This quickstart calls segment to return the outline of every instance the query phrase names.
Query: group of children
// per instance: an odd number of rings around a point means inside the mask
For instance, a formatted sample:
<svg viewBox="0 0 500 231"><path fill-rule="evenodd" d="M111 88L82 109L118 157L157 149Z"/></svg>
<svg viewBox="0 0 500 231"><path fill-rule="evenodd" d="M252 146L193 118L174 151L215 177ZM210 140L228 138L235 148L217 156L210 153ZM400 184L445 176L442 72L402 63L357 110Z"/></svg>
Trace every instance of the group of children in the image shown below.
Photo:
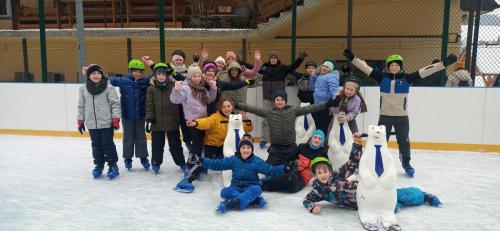
<svg viewBox="0 0 500 231"><path fill-rule="evenodd" d="M172 63L155 63L147 56L129 62L129 74L125 77L105 77L103 69L95 64L83 69L88 82L80 88L78 107L78 130L83 133L86 124L90 134L95 167L91 174L97 179L102 173L106 161L109 166L107 177L111 179L119 175L117 154L113 139L113 129L118 129L121 118L124 132L123 153L125 167L130 170L134 153L146 170L150 168L145 132L152 133L152 170L157 174L162 164L166 133L170 152L176 165L187 175L200 173L191 173L190 168L197 164L216 171L229 169L233 171L231 186L222 189L221 196L225 199L217 209L223 213L228 209L243 209L252 204L262 207L267 203L261 196L262 191L298 192L306 185L313 185L313 189L304 200L304 206L315 215L321 210L316 201L327 200L343 207L356 208L355 194L357 182L346 180L357 168L361 150L354 148L349 161L340 169L332 169L326 153L325 139L333 116L338 116L339 123L347 123L358 141L360 137L355 118L361 112L367 111L364 100L359 92L359 81L354 77L346 78L341 91L339 87L339 73L333 60L325 59L320 66L311 61L305 63L306 73L299 78L299 99L312 105L297 108L286 104L288 99L285 89L285 78L301 64L307 56L304 51L292 65L282 64L276 52L271 53L268 62L261 64L259 51L255 51L253 65L240 61L234 52L228 51L225 58L220 56L214 62L208 61L208 50L193 56L193 65L185 66L185 53L176 49L172 54ZM410 148L408 136L407 94L411 82L425 77L456 61L456 57L451 56L439 63L423 68L412 74L405 74L403 70L403 59L398 55L390 55L385 61L390 73L382 73L375 71L349 50L345 50L344 55L354 66L380 82L381 99L379 124L385 125L388 132L395 128L403 167L408 175L413 176L414 170L410 164ZM235 156L223 158L222 148L227 130L227 121L231 113L240 112L234 110L249 112L263 118L263 128L260 145L261 149L269 142L268 157L265 161L254 155L253 139L248 135L241 139ZM436 197L413 188L398 190L398 208L425 201L437 206L440 202ZM297 145L295 138L295 118L312 113L317 129L307 143ZM254 84L257 73L262 74L263 109L246 104L246 86ZM253 126L243 112L245 133L252 132ZM190 156L186 161L184 157L179 127ZM146 64L153 69L153 75L149 77L143 76ZM120 103L112 85L119 87L121 95ZM269 175L264 180L258 179L258 173Z"/></svg>

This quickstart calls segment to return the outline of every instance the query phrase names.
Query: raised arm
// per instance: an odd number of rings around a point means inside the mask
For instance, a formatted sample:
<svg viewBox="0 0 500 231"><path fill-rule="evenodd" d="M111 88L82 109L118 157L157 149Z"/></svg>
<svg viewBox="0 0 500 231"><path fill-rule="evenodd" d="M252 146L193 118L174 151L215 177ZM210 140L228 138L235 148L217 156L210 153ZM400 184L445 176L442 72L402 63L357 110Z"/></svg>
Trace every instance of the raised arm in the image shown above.
<svg viewBox="0 0 500 231"><path fill-rule="evenodd" d="M216 171L228 170L231 168L232 164L232 158L238 158L234 156L230 156L232 157L228 157L221 159L217 159L201 158L202 165L207 168Z"/></svg>
<svg viewBox="0 0 500 231"><path fill-rule="evenodd" d="M186 94L181 85L182 83L181 81L177 81L176 83L175 81L175 86L171 93L170 98L171 102L175 104L182 104L182 102L186 100Z"/></svg>
<svg viewBox="0 0 500 231"><path fill-rule="evenodd" d="M407 80L410 84L416 81L427 77L431 75L436 72L443 70L449 65L454 64L457 60L457 59L456 55L452 54L446 58L441 62L429 65L429 66L424 67L413 73L409 74L406 76Z"/></svg>
<svg viewBox="0 0 500 231"><path fill-rule="evenodd" d="M321 104L316 104L310 105L305 107L295 108L295 116L298 117L307 114L313 113L324 110L327 108L327 103L319 103Z"/></svg>
<svg viewBox="0 0 500 231"><path fill-rule="evenodd" d="M252 69L245 69L245 70L242 74L243 76L248 77L255 77L258 73L262 65L261 59L261 55L259 50L255 50L254 53L254 64Z"/></svg>
<svg viewBox="0 0 500 231"><path fill-rule="evenodd" d="M367 64L365 60L360 59L353 54L351 50L347 49L345 49L343 54L349 62L350 62L357 68L368 76L373 77L376 81L380 82L382 80L383 74L378 71L374 71L374 69Z"/></svg>
<svg viewBox="0 0 500 231"><path fill-rule="evenodd" d="M286 67L286 72L287 74L293 71L299 67L304 60L308 55L306 52L302 52L298 55L300 56L291 64L287 66Z"/></svg>
<svg viewBox="0 0 500 231"><path fill-rule="evenodd" d="M196 128L200 130L209 130L215 128L216 126L220 121L216 120L214 114L213 114L209 117L208 117L197 119L195 120L196 124Z"/></svg>
<svg viewBox="0 0 500 231"><path fill-rule="evenodd" d="M260 117L266 118L266 112L264 109L256 107L257 106L247 105L249 104L239 103L235 102L235 108L248 112L252 113Z"/></svg>

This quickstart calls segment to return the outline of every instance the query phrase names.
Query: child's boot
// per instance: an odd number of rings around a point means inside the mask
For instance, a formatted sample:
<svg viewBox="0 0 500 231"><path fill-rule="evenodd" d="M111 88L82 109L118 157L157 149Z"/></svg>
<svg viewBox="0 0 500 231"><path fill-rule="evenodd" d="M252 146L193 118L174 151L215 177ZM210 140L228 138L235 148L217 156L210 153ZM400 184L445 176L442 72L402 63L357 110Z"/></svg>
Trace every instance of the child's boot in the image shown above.
<svg viewBox="0 0 500 231"><path fill-rule="evenodd" d="M104 169L104 164L100 164L96 165L92 172L93 177L96 178L100 177L102 175L103 167Z"/></svg>
<svg viewBox="0 0 500 231"><path fill-rule="evenodd" d="M267 203L267 201L261 196L260 196L250 203L250 205L259 207L260 208L264 208Z"/></svg>
<svg viewBox="0 0 500 231"><path fill-rule="evenodd" d="M160 170L160 166L158 165L152 165L151 167L152 171L156 174L158 174Z"/></svg>
<svg viewBox="0 0 500 231"><path fill-rule="evenodd" d="M129 170L132 168L132 159L130 158L126 158L124 161L125 168Z"/></svg>
<svg viewBox="0 0 500 231"><path fill-rule="evenodd" d="M149 169L150 165L148 158L144 157L143 157L141 158L140 159L141 163L144 169L147 170Z"/></svg>
<svg viewBox="0 0 500 231"><path fill-rule="evenodd" d="M415 172L415 169L411 166L410 161L402 161L402 167L403 167L405 171L408 176L413 177Z"/></svg>
<svg viewBox="0 0 500 231"><path fill-rule="evenodd" d="M182 171L183 172L184 176L188 176L190 171L190 169L187 164L183 164L185 165L180 166L180 168Z"/></svg>
<svg viewBox="0 0 500 231"><path fill-rule="evenodd" d="M111 166L110 164L108 171L107 176L109 180L111 180L118 176L119 176L119 169L117 165L116 164L112 164Z"/></svg>
<svg viewBox="0 0 500 231"><path fill-rule="evenodd" d="M238 198L234 198L236 199L229 199L222 202L220 204L217 209L218 212L222 214L226 212L228 210L235 210L239 208L239 205L240 203Z"/></svg>
<svg viewBox="0 0 500 231"><path fill-rule="evenodd" d="M429 193L423 192L424 194L424 202L426 202L430 204L431 206L435 206L437 207L441 205L442 204L437 196L434 195Z"/></svg>

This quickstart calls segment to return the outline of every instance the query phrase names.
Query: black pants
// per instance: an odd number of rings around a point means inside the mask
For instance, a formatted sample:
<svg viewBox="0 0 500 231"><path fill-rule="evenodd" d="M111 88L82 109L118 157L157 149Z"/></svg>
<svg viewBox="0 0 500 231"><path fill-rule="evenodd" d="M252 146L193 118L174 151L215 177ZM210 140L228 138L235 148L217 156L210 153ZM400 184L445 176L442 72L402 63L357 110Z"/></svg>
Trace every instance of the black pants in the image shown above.
<svg viewBox="0 0 500 231"><path fill-rule="evenodd" d="M191 142L191 135L189 127L186 125L186 121L184 116L183 109L182 105L179 105L179 121L182 133L183 138L183 142Z"/></svg>
<svg viewBox="0 0 500 231"><path fill-rule="evenodd" d="M292 172L292 173L279 176L272 177L270 180L263 183L263 191L278 191L283 192L294 193L301 190L305 185L304 181L299 176L298 172ZM268 149L269 154L266 162L274 166L283 164L287 164L291 161L295 161L297 158L297 146L294 142L293 144L285 145L272 144Z"/></svg>
<svg viewBox="0 0 500 231"><path fill-rule="evenodd" d="M387 134L392 131L393 126L395 131L400 154L401 161L410 161L411 157L410 156L411 154L409 136L409 120L408 116L390 116L380 115L378 125L385 125ZM387 135L387 139L388 141L391 135Z"/></svg>
<svg viewBox="0 0 500 231"><path fill-rule="evenodd" d="M182 166L186 164L184 157L183 150L180 138L180 133L178 129L174 131L151 131L152 145L152 165L159 166L163 163L163 157L165 142L165 132L168 140L169 150L171 155L174 161L177 166Z"/></svg>
<svg viewBox="0 0 500 231"><path fill-rule="evenodd" d="M112 127L108 128L96 129L88 129L91 138L92 152L95 166L103 167L105 162L108 162L109 166L115 165L118 160L118 156L117 154L116 147L113 140L114 131Z"/></svg>
<svg viewBox="0 0 500 231"><path fill-rule="evenodd" d="M332 117L330 114L330 110L328 109L327 109L314 113L311 114L314 120L316 128L324 132L325 135L327 135L329 126L332 119Z"/></svg>
<svg viewBox="0 0 500 231"><path fill-rule="evenodd" d="M210 158L213 159L223 159L224 157L223 151L223 147L219 147L208 145L204 145L204 157Z"/></svg>
<svg viewBox="0 0 500 231"><path fill-rule="evenodd" d="M203 141L205 133L205 131L197 129L193 127L190 127L191 141L192 144L191 153L195 154L200 157L203 149Z"/></svg>

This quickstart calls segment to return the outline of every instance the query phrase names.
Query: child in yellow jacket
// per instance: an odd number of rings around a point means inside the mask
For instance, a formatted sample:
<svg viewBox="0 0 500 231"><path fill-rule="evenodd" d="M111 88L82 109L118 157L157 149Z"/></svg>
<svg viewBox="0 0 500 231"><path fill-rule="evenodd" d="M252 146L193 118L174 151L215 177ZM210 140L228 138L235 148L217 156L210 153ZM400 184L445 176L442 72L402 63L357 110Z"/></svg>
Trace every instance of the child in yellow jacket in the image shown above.
<svg viewBox="0 0 500 231"><path fill-rule="evenodd" d="M194 127L200 130L205 130L204 145L204 153L205 157L215 159L221 159L224 157L223 152L223 147L228 129L229 114L233 114L234 105L233 102L230 98L224 98L219 102L219 106L217 112L208 117L202 118L187 122L188 126ZM253 130L253 126L250 120L247 120L246 115L242 114L244 122L243 126L245 133L249 133Z"/></svg>

